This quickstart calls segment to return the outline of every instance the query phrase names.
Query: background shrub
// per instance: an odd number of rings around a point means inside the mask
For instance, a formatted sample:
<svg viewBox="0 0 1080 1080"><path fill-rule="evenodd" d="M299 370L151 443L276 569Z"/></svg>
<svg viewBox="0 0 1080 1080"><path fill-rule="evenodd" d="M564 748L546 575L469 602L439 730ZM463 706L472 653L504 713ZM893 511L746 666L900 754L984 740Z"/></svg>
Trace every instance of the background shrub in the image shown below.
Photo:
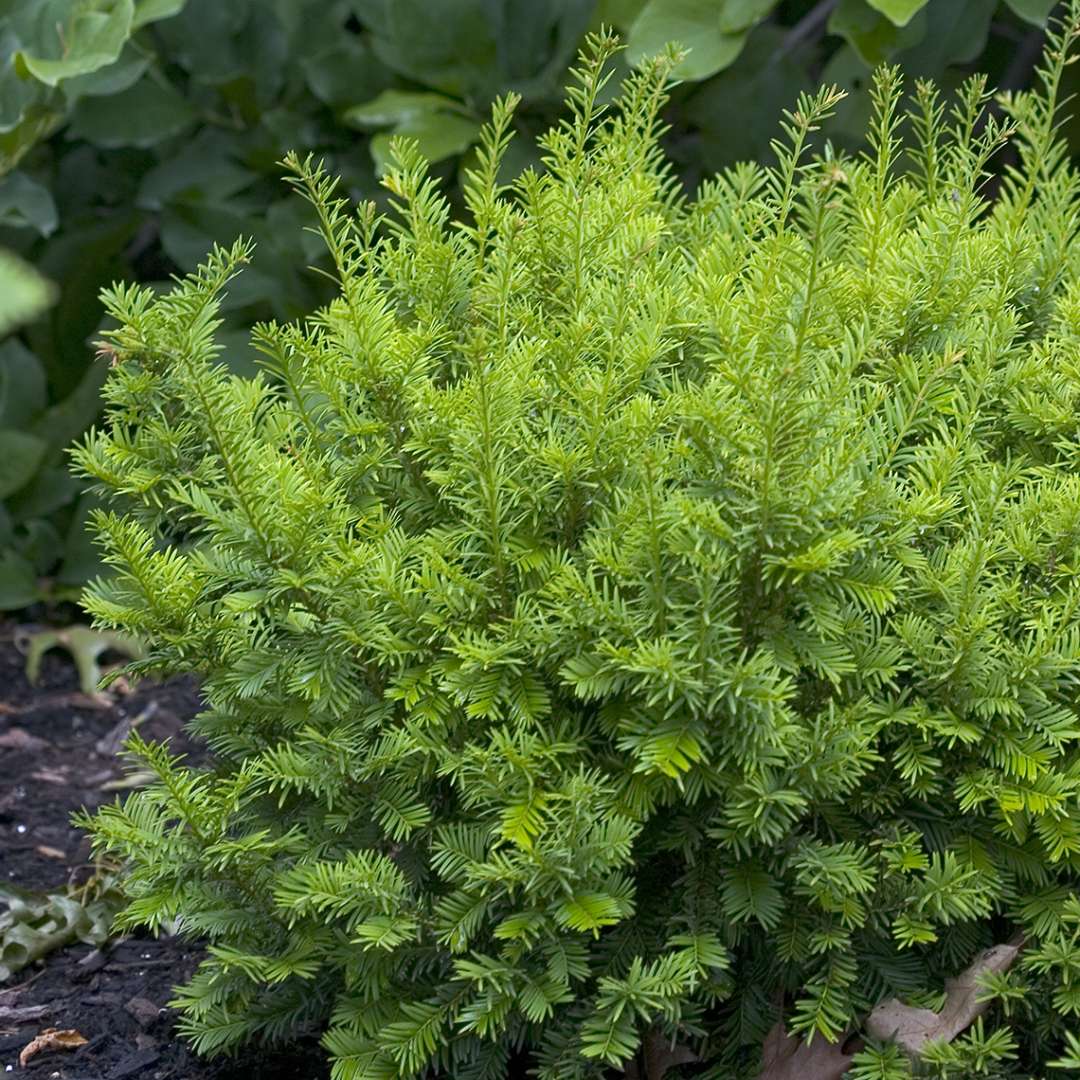
<svg viewBox="0 0 1080 1080"><path fill-rule="evenodd" d="M1080 801L1075 694L1080 647L1080 488L1077 477L1079 179L1057 134L1054 100L1066 68L1061 38L1048 55L1044 94L1008 97L1005 121L986 115L983 82L968 82L952 111L922 82L909 108L895 68L876 77L866 155L808 154L808 137L844 100L835 88L801 97L772 166L738 165L685 199L657 141L673 54L649 63L604 107L610 38L594 41L570 92L568 118L540 139L544 168L501 183L515 102L499 103L462 192L469 219L457 222L413 142L391 147L388 218L369 202L352 211L312 163L292 157L294 181L314 207L340 292L305 323L262 323L253 334L268 373L238 378L219 360L219 301L251 252L246 242L222 250L171 294L121 284L107 295L113 317L107 427L89 435L76 460L114 505L94 517L115 576L92 587L86 603L99 622L146 639L140 670L198 672L209 707L195 723L217 753L213 769L187 769L160 747L132 745L160 782L89 820L99 846L129 861L127 925L181 924L210 942L208 959L178 997L186 1031L204 1051L325 1028L337 1078L500 1077L523 1054L547 1080L595 1077L632 1064L649 1037L691 1049L718 1078L755 1073L765 1033L779 1017L798 1035L836 1040L891 994L929 1006L980 950L1023 931L1024 960L987 990L1000 1003L985 1024L928 1060L939 1076L1025 1077L1058 1059L1080 1008ZM860 1075L909 1076L903 1055L870 1047ZM1011 142L1013 157L992 207L982 194L988 164Z"/></svg>
<svg viewBox="0 0 1080 1080"><path fill-rule="evenodd" d="M62 447L96 415L105 363L91 363L100 319L97 291L117 277L155 283L194 268L211 246L244 234L259 242L260 262L229 294L225 311L229 363L239 372L252 370L245 332L256 319L305 314L328 296L319 278L301 273L303 262L320 259L318 245L299 229L305 210L281 193L278 162L291 150L323 156L353 197L382 199L376 178L393 132L416 137L459 209L462 172L473 162L479 127L495 95L513 90L524 98L513 120L519 134L503 167L508 176L535 161L534 139L558 115L566 66L587 28L612 23L628 41L631 64L677 38L693 46L665 118L672 126L667 148L688 185L737 159L766 159L776 116L821 79L855 90L866 84L871 66L893 57L913 76L934 75L949 89L973 63L990 74L993 85L1017 87L1028 81L1050 0L824 0L440 0L433 18L430 3L410 0L0 0L0 238L57 283L60 298L47 316L0 345L0 606L14 609L82 582L97 564L82 527L89 505L63 468ZM850 97L828 121L829 135L851 149L867 123L865 93Z"/></svg>

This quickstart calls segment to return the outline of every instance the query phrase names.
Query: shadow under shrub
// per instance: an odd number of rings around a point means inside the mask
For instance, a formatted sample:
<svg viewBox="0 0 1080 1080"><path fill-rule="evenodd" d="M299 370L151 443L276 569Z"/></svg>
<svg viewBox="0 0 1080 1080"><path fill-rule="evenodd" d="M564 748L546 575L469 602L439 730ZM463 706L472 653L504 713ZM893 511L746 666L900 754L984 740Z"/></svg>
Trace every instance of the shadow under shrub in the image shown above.
<svg viewBox="0 0 1080 1080"><path fill-rule="evenodd" d="M75 459L114 505L96 521L114 576L91 587L87 603L100 624L142 636L150 650L134 669L199 673L208 705L195 724L216 751L216 768L195 771L137 739L131 748L160 781L88 821L99 846L128 860L126 925L181 924L210 942L210 956L177 998L186 1032L207 1052L324 1028L338 1078L501 1077L524 1051L546 1080L592 1077L632 1065L647 1032L688 1046L719 1078L752 1074L776 1019L798 1034L837 1039L887 996L929 1006L982 948L1024 931L1023 959L993 987L993 1047L957 1043L939 1073L968 1076L976 1056L1017 1077L1060 1057L1080 1006L1080 719L1080 573L1078 180L1056 140L1054 103L1072 26L1052 40L1040 93L1006 100L1007 122L986 117L983 84L972 81L948 116L927 84L906 98L896 70L878 73L870 153L854 159L808 148L839 95L824 89L789 114L776 167L738 166L683 199L656 143L672 55L644 68L606 111L598 105L611 40L594 39L570 90L570 119L542 140L546 169L497 185L514 100L497 105L466 193L470 222L454 223L415 146L396 143L390 217L348 208L311 162L290 161L295 183L318 210L341 295L305 324L256 328L269 376L236 378L216 359L216 302L250 249L221 250L169 295L120 286L106 296L116 319L106 427L90 434ZM992 207L980 194L989 161L1011 136L1017 159ZM908 1075L902 1056L881 1053L878 1076Z"/></svg>

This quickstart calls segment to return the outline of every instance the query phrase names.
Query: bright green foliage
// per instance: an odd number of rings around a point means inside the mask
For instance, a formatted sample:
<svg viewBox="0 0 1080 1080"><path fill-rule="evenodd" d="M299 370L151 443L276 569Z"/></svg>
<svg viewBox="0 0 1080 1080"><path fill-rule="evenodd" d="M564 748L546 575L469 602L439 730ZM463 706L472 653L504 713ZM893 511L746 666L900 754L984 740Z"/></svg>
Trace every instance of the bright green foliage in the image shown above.
<svg viewBox="0 0 1080 1080"><path fill-rule="evenodd" d="M277 162L290 150L322 157L352 197L386 199L375 179L387 166L392 135L409 135L438 170L452 204L460 209L461 185L475 161L479 131L494 98L513 91L522 97L501 180L538 161L534 138L558 118L565 73L587 29L614 25L629 45L608 93L635 62L676 40L690 49L676 73L683 82L666 109L678 166L690 183L740 158L767 159L777 114L819 78L845 86L866 84L871 66L888 59L953 87L957 65L972 63L1013 87L1027 85L1050 0L875 0L845 0L831 9L828 0L439 0L432 19L430 0L0 0L0 246L7 246L55 282L62 300L12 341L0 341L0 438L22 447L0 495L0 610L68 595L101 568L82 539L88 506L63 468L63 448L98 416L105 364L92 358L100 323L99 290L113 280L167 283L171 274L192 271L212 246L245 234L259 243L260 262L230 291L222 310L230 367L250 372L254 354L244 345L253 322L304 315L328 298L325 279L303 273L305 263L322 258L317 238L300 232L306 209L282 190ZM858 146L867 120L861 107L845 107L829 120L829 134L850 150ZM910 16L901 28L889 16L899 3ZM36 389L25 406L27 381ZM1075 147L1080 132L1065 132Z"/></svg>
<svg viewBox="0 0 1080 1080"><path fill-rule="evenodd" d="M1009 97L1004 120L986 116L982 81L971 81L950 113L923 83L910 103L895 69L877 76L867 154L814 153L814 133L840 100L833 89L802 97L786 120L775 167L738 166L683 197L656 143L672 53L647 65L603 107L608 38L593 40L571 89L569 118L541 140L546 169L500 184L514 101L497 104L456 221L413 144L397 141L385 181L394 209L349 208L317 165L292 158L293 182L315 207L341 292L306 323L257 327L268 375L232 376L215 343L219 298L252 253L246 242L221 250L169 295L122 285L107 293L116 363L106 388L107 421L76 453L77 464L114 503L95 520L115 577L92 586L86 601L99 623L148 642L136 670L197 672L208 706L195 723L217 755L214 769L191 769L137 740L132 753L161 780L90 821L98 846L129 860L127 926L171 922L210 942L210 957L178 997L185 1031L207 1052L323 1026L339 1080L419 1076L504 1077L511 1053L530 1052L542 1080L599 1077L633 1058L647 1029L690 1044L725 1078L754 1073L763 1034L781 1014L794 1032L832 1039L889 995L930 1006L980 949L1024 929L1025 962L988 990L1000 1003L933 1066L947 1076L996 1054L995 1075L1028 1075L1063 1055L1080 1006L1080 721L1074 705L1080 661L1080 279L1080 181L1055 138L1055 96L1071 28L1047 55L1044 93ZM983 192L987 166L1011 136L1014 156L992 207Z"/></svg>

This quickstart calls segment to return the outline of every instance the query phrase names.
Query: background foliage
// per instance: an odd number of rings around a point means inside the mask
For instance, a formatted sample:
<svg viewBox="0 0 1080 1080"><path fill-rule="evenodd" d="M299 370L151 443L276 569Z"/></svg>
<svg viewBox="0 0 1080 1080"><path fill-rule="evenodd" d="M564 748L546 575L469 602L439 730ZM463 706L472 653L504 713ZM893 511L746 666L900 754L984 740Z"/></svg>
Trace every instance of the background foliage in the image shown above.
<svg viewBox="0 0 1080 1080"><path fill-rule="evenodd" d="M521 134L505 167L514 173L531 159L533 139L559 112L565 70L588 28L609 22L629 44L621 69L676 38L692 46L668 114L670 153L688 185L736 159L767 157L778 114L802 91L823 80L856 90L878 62L895 58L909 75L932 75L948 88L973 64L988 71L992 84L1019 87L1028 79L1052 0L557 0L440 0L434 13L427 0L0 0L0 240L58 285L58 300L45 316L0 344L0 608L18 608L83 582L97 564L82 527L89 504L64 469L63 449L97 414L106 361L93 362L101 287L120 277L155 283L192 269L211 246L243 234L259 244L259 261L228 298L226 343L231 364L244 371L253 359L244 331L258 318L296 318L326 298L318 277L304 272L304 261L320 260L317 241L296 229L306 211L283 190L278 163L290 149L322 155L353 197L380 198L377 180L393 132L414 136L458 202L462 170L472 161L480 122L494 96L512 89L525 99L514 122ZM849 145L864 131L866 95L856 94L830 122L829 135Z"/></svg>

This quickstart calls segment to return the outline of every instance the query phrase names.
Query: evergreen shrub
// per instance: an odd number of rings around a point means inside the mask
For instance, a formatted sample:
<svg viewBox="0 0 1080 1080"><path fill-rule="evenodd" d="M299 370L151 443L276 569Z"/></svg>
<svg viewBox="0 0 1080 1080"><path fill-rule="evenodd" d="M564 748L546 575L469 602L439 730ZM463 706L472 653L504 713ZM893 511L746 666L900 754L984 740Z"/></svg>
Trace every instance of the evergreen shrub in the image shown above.
<svg viewBox="0 0 1080 1080"><path fill-rule="evenodd" d="M774 166L739 165L684 196L664 162L661 114L674 52L643 67L603 106L610 37L593 38L569 90L569 118L541 139L544 166L502 186L498 167L512 133L513 98L497 104L466 188L467 220L455 221L414 144L398 140L386 179L394 210L350 209L318 165L291 158L292 181L317 210L340 294L304 323L256 328L266 373L231 375L214 340L220 296L252 252L240 241L163 295L135 285L112 289L107 421L75 452L77 465L114 504L95 519L114 576L92 585L86 602L100 625L140 636L149 646L136 671L197 673L207 706L194 725L213 750L212 766L192 768L135 739L130 750L159 780L87 821L100 848L127 861L127 927L172 925L208 942L208 958L176 996L186 1032L204 1052L322 1032L339 1080L445 1075L460 1080L505 1077L524 1060L545 1080L663 1073L654 1051L663 1042L715 1078L753 1075L774 1022L805 1038L839 1040L886 997L932 1008L982 948L1024 935L1020 961L986 986L992 1012L932 1060L940 1075L1029 1076L1065 1054L1080 1011L1080 431L1080 181L1057 138L1056 95L1075 25L1051 39L1038 93L1005 96L995 111L977 77L947 106L932 86L879 71L867 154L847 157L814 140L838 93L805 95L786 119ZM905 1056L873 1042L857 1059L858 1077L908 1076Z"/></svg>

